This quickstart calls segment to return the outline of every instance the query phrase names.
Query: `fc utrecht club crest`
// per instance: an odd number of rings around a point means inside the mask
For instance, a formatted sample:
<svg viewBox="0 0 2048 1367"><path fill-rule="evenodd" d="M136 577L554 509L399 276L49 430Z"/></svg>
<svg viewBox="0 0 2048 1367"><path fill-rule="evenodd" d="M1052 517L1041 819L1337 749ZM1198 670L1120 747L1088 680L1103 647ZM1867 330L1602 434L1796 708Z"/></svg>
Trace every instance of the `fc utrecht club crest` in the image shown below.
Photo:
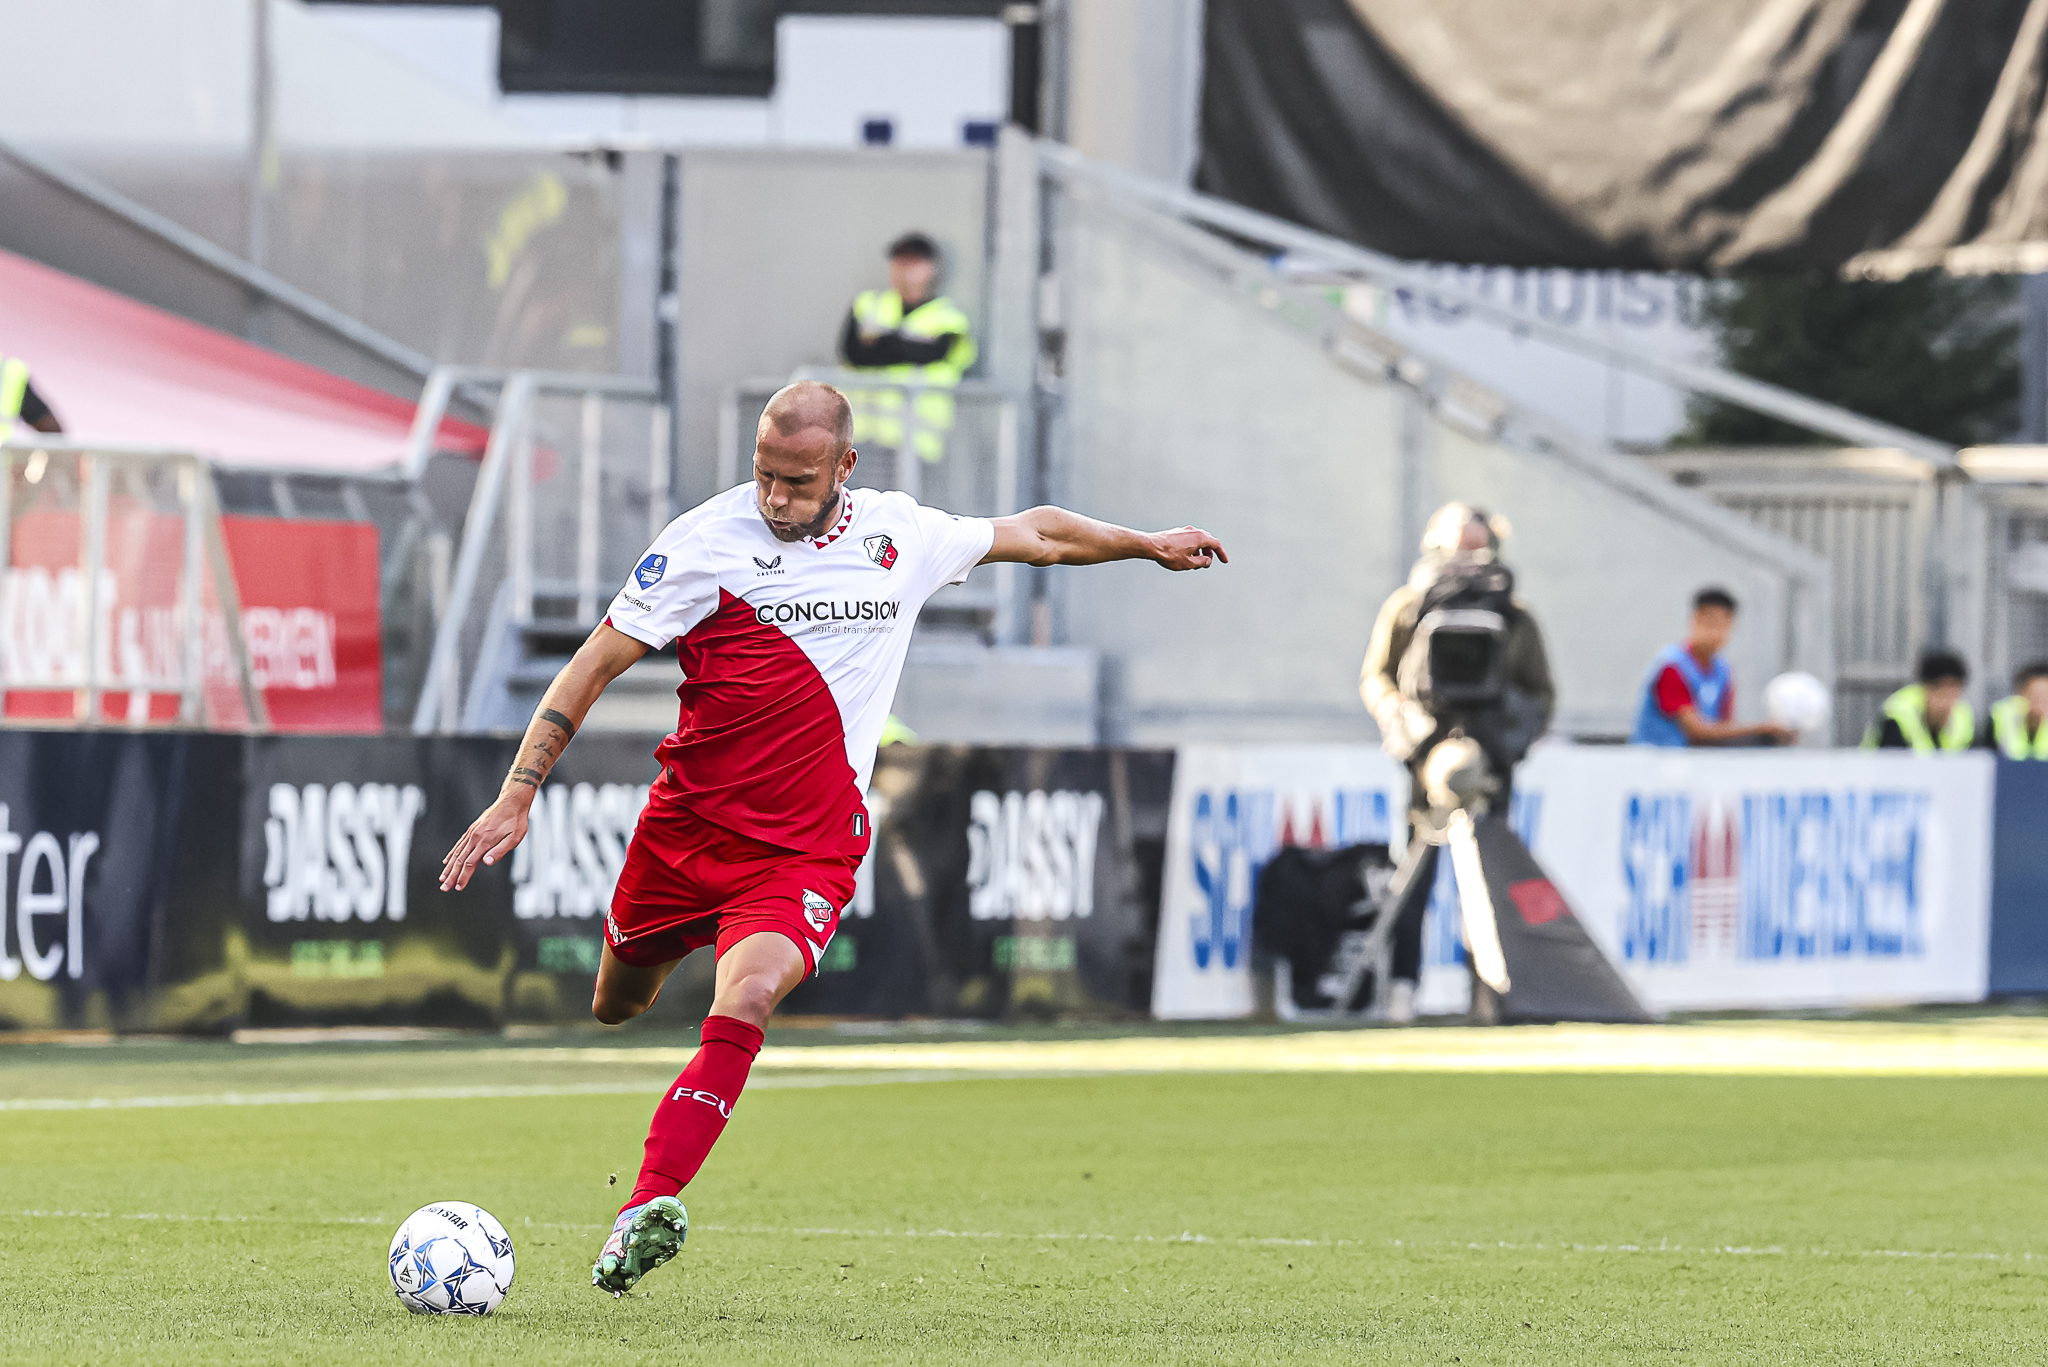
<svg viewBox="0 0 2048 1367"><path fill-rule="evenodd" d="M886 570L892 568L898 557L898 552L889 536L881 534L866 537L863 542L864 551L872 561Z"/></svg>
<svg viewBox="0 0 2048 1367"><path fill-rule="evenodd" d="M650 588L662 578L665 573L667 562L666 556L656 553L649 553L634 571L635 580L643 590Z"/></svg>
<svg viewBox="0 0 2048 1367"><path fill-rule="evenodd" d="M807 889L802 892L802 901L805 919L816 933L824 933L830 921L833 909L830 902L821 895Z"/></svg>

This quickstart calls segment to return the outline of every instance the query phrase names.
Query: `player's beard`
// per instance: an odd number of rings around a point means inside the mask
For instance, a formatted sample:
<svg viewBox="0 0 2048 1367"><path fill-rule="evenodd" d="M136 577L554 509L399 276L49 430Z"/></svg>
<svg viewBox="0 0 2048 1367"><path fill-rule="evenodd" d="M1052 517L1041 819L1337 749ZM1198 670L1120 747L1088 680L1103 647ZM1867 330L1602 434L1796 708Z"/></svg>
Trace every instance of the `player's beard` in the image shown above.
<svg viewBox="0 0 2048 1367"><path fill-rule="evenodd" d="M779 528L767 518L766 510L762 510L762 515L772 535L781 542L790 543L816 538L823 533L840 511L845 486L842 482L834 487L829 498L825 501L818 516L811 523L798 525L787 530Z"/></svg>

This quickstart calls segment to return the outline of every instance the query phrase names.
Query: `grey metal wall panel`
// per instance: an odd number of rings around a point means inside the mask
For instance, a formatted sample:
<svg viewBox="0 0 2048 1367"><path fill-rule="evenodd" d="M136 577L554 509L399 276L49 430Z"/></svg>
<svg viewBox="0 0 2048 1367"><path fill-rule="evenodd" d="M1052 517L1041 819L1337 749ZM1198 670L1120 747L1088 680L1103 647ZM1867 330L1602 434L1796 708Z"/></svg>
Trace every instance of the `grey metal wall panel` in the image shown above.
<svg viewBox="0 0 2048 1367"><path fill-rule="evenodd" d="M1649 659L1683 632L1690 594L1705 583L1727 584L1746 605L1733 656L1745 715L1758 715L1762 682L1793 664L1831 675L1832 650L1809 639L1825 619L1825 569L1815 564L1814 603L1792 604L1784 554L1772 560L1723 514L1606 456L1571 457L1536 442L1518 446L1442 399L1421 410L1413 384L1339 361L1314 302L1286 289L1257 261L1199 234L1189 236L1100 197L1079 194L1058 243L1065 328L1063 431L1054 455L1054 494L1087 513L1141 526L1204 524L1234 551L1232 564L1191 576L1166 576L1146 564L1054 571L1055 640L1102 651L1104 741L1147 744L1216 740L1300 742L1371 739L1375 731L1355 693L1359 663L1375 612L1415 557L1418 514L1434 500L1464 497L1508 516L1518 529L1507 553L1546 632L1560 687L1560 730L1625 735Z"/></svg>
<svg viewBox="0 0 2048 1367"><path fill-rule="evenodd" d="M682 156L680 299L682 507L713 493L719 405L728 387L746 380L783 377L798 366L834 364L839 325L856 292L887 285L885 248L892 239L913 227L934 236L947 254L945 288L983 331L989 156L985 153L762 150L689 152Z"/></svg>

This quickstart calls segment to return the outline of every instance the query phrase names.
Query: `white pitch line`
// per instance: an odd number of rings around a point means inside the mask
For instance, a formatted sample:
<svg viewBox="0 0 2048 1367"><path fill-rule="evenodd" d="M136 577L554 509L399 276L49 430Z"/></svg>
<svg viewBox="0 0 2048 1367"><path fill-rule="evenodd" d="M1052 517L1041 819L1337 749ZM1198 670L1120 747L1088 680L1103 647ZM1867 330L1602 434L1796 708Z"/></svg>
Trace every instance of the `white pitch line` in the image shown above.
<svg viewBox="0 0 2048 1367"><path fill-rule="evenodd" d="M62 1112L134 1109L264 1106L375 1102L559 1097L602 1095L659 1095L669 1084L667 1078L641 1081L551 1085L349 1089L118 1097L0 1099L0 1111ZM905 1070L867 1074L769 1075L752 1078L746 1090L816 1088L985 1079L992 1074L951 1070Z"/></svg>
<svg viewBox="0 0 2048 1367"><path fill-rule="evenodd" d="M1134 1245L1208 1245L1212 1246L1430 1251L1519 1252L1898 1259L1950 1261L2032 1262L2035 1254L1948 1250L1851 1250L1743 1245L1687 1245L1668 1242L1619 1243L1371 1240L1202 1235L1191 1231L1165 1235L1129 1235L1065 1232L1026 1233L943 1229L699 1225L692 1225L695 1232L735 1235L1026 1242L1068 1242ZM33 1209L0 1210L0 1218L56 1218L178 1223L282 1223L328 1225L384 1225L394 1216L338 1216L202 1214ZM609 1229L605 1223L526 1222L521 1228L592 1232Z"/></svg>
<svg viewBox="0 0 2048 1367"><path fill-rule="evenodd" d="M1665 1242L1635 1244L1537 1243L1389 1240L1383 1241L1241 1236L1211 1236L1185 1231L1177 1235L1127 1235L1053 1232L1033 1234L982 1231L697 1225L702 1232L742 1235L859 1237L863 1238L1102 1242L1125 1244L1204 1244L1251 1247L1364 1248L1382 1247L1418 1251L1445 1249L1457 1251L1526 1251L1645 1254L1695 1254L1732 1256L1841 1257L2001 1261L2033 1261L2032 1252L2012 1254L1953 1251L1869 1250L1836 1251L1820 1248L1732 1245L1690 1246ZM603 1226L559 1226L563 1228L607 1228Z"/></svg>

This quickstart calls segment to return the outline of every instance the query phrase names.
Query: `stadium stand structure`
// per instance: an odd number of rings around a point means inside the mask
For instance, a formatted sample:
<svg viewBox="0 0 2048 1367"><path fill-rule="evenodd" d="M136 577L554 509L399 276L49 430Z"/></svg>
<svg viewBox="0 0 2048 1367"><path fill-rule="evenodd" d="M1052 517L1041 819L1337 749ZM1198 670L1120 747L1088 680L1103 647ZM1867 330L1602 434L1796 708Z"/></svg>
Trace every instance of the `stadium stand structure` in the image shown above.
<svg viewBox="0 0 2048 1367"><path fill-rule="evenodd" d="M1270 219L1084 162L1061 148L1036 151L1049 198L1055 285L1038 291L1059 311L1052 485L1064 498L1107 517L1128 519L1176 494L1172 515L1207 525L1240 554L1191 617L1149 600L1154 588L1127 574L1108 592L1067 597L1057 581L1047 587L1054 622L1103 651L1102 736L1131 743L1235 739L1305 741L1373 734L1354 693L1357 664L1374 609L1410 566L1427 511L1451 497L1506 513L1516 526L1507 553L1549 638L1560 690L1559 730L1618 736L1643 667L1701 581L1728 582L1752 606L1735 662L1741 676L1759 681L1788 667L1832 677L1829 568L1816 556L1623 458L1507 403L1447 365L1357 323L1328 292L1276 264L1276 249L1324 252L1332 266L1377 267L1369 255Z"/></svg>
<svg viewBox="0 0 2048 1367"><path fill-rule="evenodd" d="M890 159L864 180L863 158L806 152L807 169L848 187L849 213L822 227L776 213L772 187L791 174L790 153L683 154L683 201L702 205L685 222L682 280L684 504L741 475L754 409L782 377L758 374L774 355L817 357L844 293L826 272L851 239L872 251L910 202L946 221L958 271L950 290L980 316L988 359L972 398L987 409L937 467L870 475L970 513L1059 500L1118 521L1186 520L1216 529L1235 556L1193 605L1166 601L1140 573L1107 571L1107 586L1074 593L1058 571L1028 571L969 585L919 633L898 710L925 739L1025 742L1369 739L1374 733L1354 694L1357 660L1377 602L1406 574L1428 508L1456 496L1507 512L1519 529L1510 552L1554 643L1567 732L1620 735L1642 670L1701 581L1729 583L1748 608L1736 668L1752 681L1795 667L1832 678L1831 573L1824 559L1625 458L1516 409L1446 365L1356 323L1319 287L1161 200L1171 192L1013 135L990 165L959 157ZM469 726L514 725L586 621L547 635L530 626L466 692ZM657 724L673 684L673 666L650 663L635 724Z"/></svg>
<svg viewBox="0 0 2048 1367"><path fill-rule="evenodd" d="M422 527L388 540L386 578L439 605L436 627L389 645L392 713L441 730L513 725L535 677L583 629L668 506L688 507L737 473L748 403L799 370L825 363L844 302L878 270L880 244L915 223L947 246L950 291L975 318L985 360L964 394L960 442L940 467L915 472L927 497L975 513L1056 500L1120 520L1209 524L1235 553L1192 611L1131 571L1109 571L1081 597L1053 570L972 583L921 628L900 699L902 716L927 740L1029 743L1370 739L1352 684L1374 605L1406 572L1427 509L1454 496L1506 512L1517 528L1508 552L1554 644L1564 732L1619 736L1641 671L1701 582L1725 582L1746 604L1733 664L1752 689L1787 667L1831 679L1863 598L1835 599L1840 558L1818 533L1666 474L1504 400L1438 357L1377 332L1343 309L1340 285L1457 291L1441 278L1260 214L1106 167L1011 131L994 154L745 149L621 152L614 176L571 191L549 255L520 257L588 312L602 294L615 329L595 358L623 374L562 376L557 338L491 371L440 372L452 413L497 421L509 463L532 456L528 493L505 488L508 516L530 497L532 561L520 572L501 535L465 526L477 465L434 453L412 473L425 497ZM317 333L326 353L351 352L383 388L409 391L474 336L423 332L424 298L398 301L393 291L435 265L432 244L401 234L402 272L385 267L325 323L300 307L324 293L288 256L257 275L227 247L188 244L47 156L68 185L18 162L1 238L117 288L174 260L129 292L205 316L225 297L264 297L288 355ZM1894 548L1925 593L1913 622L1970 650L2017 580L1971 561L1979 482L1938 443L1720 371L1615 354L1634 374L1758 406L1856 446L1895 450L1927 488L1926 526ZM673 156L678 197L675 460L654 425L657 258L641 240L658 219L663 156ZM477 567L448 689L420 709L427 639L442 636L463 538ZM647 685L609 723L637 728L667 724L673 667L647 665ZM1544 321L1474 297L1539 347L1600 349L1598 340L1546 334ZM523 365L533 394L516 442L503 398ZM499 177L499 152L476 152L479 175L511 203L529 179ZM2013 564L2030 565L2034 519L2011 520ZM794 182L835 215L787 213ZM873 461L865 477L899 483L908 474ZM586 460L590 402L598 403L595 462ZM467 176L465 154L446 159L452 184ZM1839 480L1836 503L1863 496Z"/></svg>

